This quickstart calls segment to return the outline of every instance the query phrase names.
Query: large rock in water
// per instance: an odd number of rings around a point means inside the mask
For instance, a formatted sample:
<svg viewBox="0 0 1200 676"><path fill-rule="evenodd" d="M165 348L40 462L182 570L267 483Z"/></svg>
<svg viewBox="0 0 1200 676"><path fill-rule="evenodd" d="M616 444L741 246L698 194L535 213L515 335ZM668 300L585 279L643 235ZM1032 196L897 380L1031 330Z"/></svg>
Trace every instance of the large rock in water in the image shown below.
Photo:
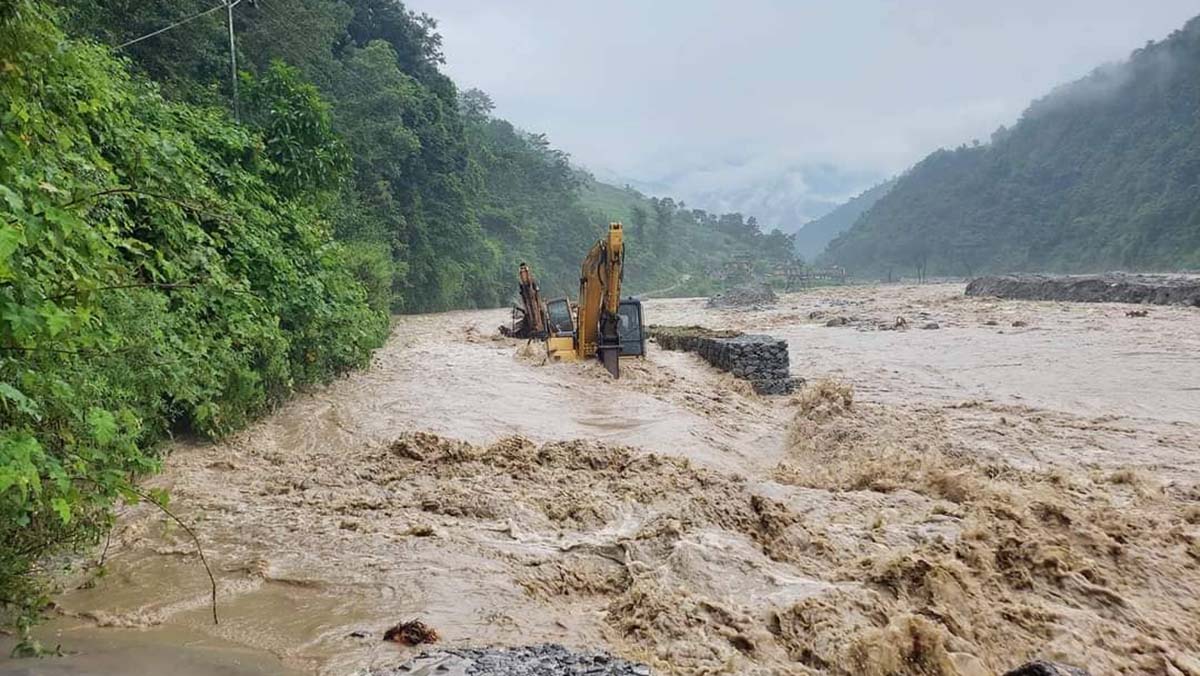
<svg viewBox="0 0 1200 676"><path fill-rule="evenodd" d="M1048 275L1032 274L987 276L974 279L966 287L966 296L991 296L1009 299L1090 302L1113 302L1200 306L1200 275L1161 275L1108 273L1100 275Z"/></svg>
<svg viewBox="0 0 1200 676"><path fill-rule="evenodd" d="M1090 676L1088 672L1079 668L1042 660L1037 660L1023 665L1007 672L1002 676Z"/></svg>
<svg viewBox="0 0 1200 676"><path fill-rule="evenodd" d="M605 676L649 676L652 672L647 666L629 662L600 651L575 651L556 644L509 648L451 648L423 653L398 667L372 670L370 676L555 676L578 675Z"/></svg>
<svg viewBox="0 0 1200 676"><path fill-rule="evenodd" d="M741 308L771 305L777 301L777 297L771 289L764 284L740 286L730 289L709 298L706 305L709 308Z"/></svg>

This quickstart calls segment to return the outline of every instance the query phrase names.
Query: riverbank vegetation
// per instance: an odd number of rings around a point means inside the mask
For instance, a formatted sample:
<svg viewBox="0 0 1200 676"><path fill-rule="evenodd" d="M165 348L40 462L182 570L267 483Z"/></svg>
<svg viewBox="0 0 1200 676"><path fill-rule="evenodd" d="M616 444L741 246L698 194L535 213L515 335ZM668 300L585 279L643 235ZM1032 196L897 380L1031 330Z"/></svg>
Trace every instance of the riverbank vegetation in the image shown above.
<svg viewBox="0 0 1200 676"><path fill-rule="evenodd" d="M0 127L0 518L0 599L19 616L37 607L39 567L57 552L91 543L109 524L113 500L135 497L132 480L157 466L156 443L177 432L218 435L237 428L299 387L364 364L388 332L386 306L371 306L351 250L333 240L329 206L349 163L341 141L329 131L329 112L312 90L279 68L250 83L248 95L272 102L269 112L245 127L232 122L224 110L168 101L149 83L130 74L105 46L67 39L55 24L57 13L35 3L18 3L0 21ZM276 149L286 146L307 162L291 162Z"/></svg>

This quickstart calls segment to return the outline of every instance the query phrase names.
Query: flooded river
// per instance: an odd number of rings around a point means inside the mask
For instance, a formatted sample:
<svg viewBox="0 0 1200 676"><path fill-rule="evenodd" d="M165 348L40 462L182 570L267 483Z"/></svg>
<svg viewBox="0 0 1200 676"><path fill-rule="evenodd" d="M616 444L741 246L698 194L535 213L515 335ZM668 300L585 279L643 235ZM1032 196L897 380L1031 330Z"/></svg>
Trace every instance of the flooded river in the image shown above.
<svg viewBox="0 0 1200 676"><path fill-rule="evenodd" d="M107 546L105 575L75 575L38 638L67 652L62 658L0 662L2 674L347 674L394 666L413 650L379 641L386 627L419 617L452 645L518 645L548 641L607 649L670 673L859 673L992 674L1034 655L1062 659L1105 673L1183 673L1200 655L1200 309L1164 307L1132 319L1124 306L1004 301L963 297L961 285L828 288L783 296L771 309L706 310L702 299L648 300L646 321L768 333L789 343L793 372L811 384L796 397L762 397L693 356L651 348L645 361L622 362L622 380L612 381L598 364L546 364L539 346L496 336L507 310L402 317L371 368L299 397L244 432L217 444L178 443L153 485L170 489L173 509L196 527L218 580L220 624L212 624L208 582L187 536L146 505L126 509Z"/></svg>

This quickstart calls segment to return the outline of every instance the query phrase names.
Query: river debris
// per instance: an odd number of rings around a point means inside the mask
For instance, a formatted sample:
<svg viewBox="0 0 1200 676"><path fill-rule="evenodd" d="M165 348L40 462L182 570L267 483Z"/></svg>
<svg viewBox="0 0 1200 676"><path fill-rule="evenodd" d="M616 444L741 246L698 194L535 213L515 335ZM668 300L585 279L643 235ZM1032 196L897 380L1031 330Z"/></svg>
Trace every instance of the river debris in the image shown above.
<svg viewBox="0 0 1200 676"><path fill-rule="evenodd" d="M966 296L989 296L1020 300L1042 300L1088 302L1112 302L1200 306L1200 275L1150 275L1113 272L1099 275L1072 275L1060 276L1039 274L986 276L972 280L966 287Z"/></svg>
<svg viewBox="0 0 1200 676"><path fill-rule="evenodd" d="M431 537L437 534L435 530L430 524L414 524L404 531L405 536L406 535L417 537Z"/></svg>
<svg viewBox="0 0 1200 676"><path fill-rule="evenodd" d="M757 394L790 394L794 389L796 381L790 374L788 347L787 342L767 335L755 335L729 331L716 331L696 326L677 327L651 326L650 335L663 349L695 352L711 364L740 378L748 380Z"/></svg>
<svg viewBox="0 0 1200 676"><path fill-rule="evenodd" d="M626 661L604 652L572 650L556 643L508 648L458 648L426 652L396 667L371 670L370 676L412 676L418 674L436 674L440 676L553 676L574 675L601 676L648 676L653 673L648 666Z"/></svg>
<svg viewBox="0 0 1200 676"><path fill-rule="evenodd" d="M438 632L420 620L414 619L396 625L390 628L384 633L383 640L411 646L432 643L436 643L439 639Z"/></svg>
<svg viewBox="0 0 1200 676"><path fill-rule="evenodd" d="M774 305L778 299L775 293L767 285L760 284L735 287L710 297L705 307L717 309L740 308L761 308L767 306Z"/></svg>
<svg viewBox="0 0 1200 676"><path fill-rule="evenodd" d="M1149 311L1143 309L1141 310L1131 310L1126 312L1125 315L1126 317L1135 318L1143 318L1149 316Z"/></svg>

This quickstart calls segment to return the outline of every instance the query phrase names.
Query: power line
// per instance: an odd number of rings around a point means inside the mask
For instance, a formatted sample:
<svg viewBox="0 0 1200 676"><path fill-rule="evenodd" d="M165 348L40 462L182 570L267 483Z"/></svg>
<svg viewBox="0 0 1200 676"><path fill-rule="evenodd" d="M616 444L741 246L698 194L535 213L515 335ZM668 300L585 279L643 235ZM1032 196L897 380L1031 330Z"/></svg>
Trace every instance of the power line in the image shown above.
<svg viewBox="0 0 1200 676"><path fill-rule="evenodd" d="M230 57L230 67L231 85L233 97L234 117L240 121L240 115L238 95L237 71L233 8L243 0L226 0L222 4L203 10L169 25L118 45L115 49L119 50L186 24L192 21L215 12L223 8L227 10ZM254 5L254 0L250 3Z"/></svg>
<svg viewBox="0 0 1200 676"><path fill-rule="evenodd" d="M234 6L240 3L242 0L234 0L231 5L229 2L222 2L221 4L199 12L159 29L128 41L119 45L115 49L119 50L142 41L166 32L224 8Z"/></svg>

